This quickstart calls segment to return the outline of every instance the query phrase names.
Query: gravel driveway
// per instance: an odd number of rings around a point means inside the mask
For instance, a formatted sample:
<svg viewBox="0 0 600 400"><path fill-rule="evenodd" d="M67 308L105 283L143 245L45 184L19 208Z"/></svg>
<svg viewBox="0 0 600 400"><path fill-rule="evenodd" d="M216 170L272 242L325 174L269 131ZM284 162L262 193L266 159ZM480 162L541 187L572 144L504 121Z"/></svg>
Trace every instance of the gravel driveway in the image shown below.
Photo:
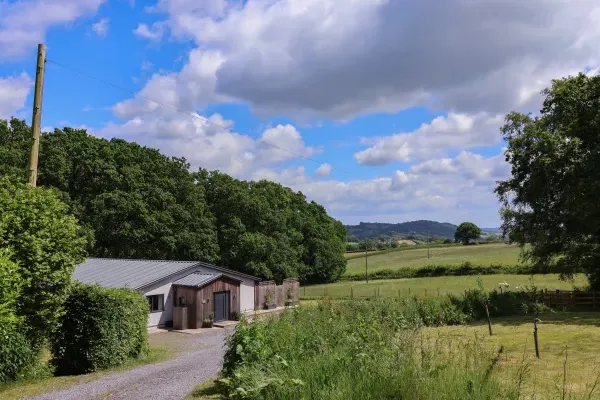
<svg viewBox="0 0 600 400"><path fill-rule="evenodd" d="M185 334L173 332L153 334L151 338L151 343L166 344L171 348L179 350L179 354L173 359L160 363L138 367L127 371L117 372L88 383L78 384L67 389L52 392L29 399L42 400L58 399L63 400L106 399L125 399L129 400L144 399L182 399L193 390L195 386L215 376L221 368L224 351L223 342L233 328L216 329L198 334Z"/></svg>

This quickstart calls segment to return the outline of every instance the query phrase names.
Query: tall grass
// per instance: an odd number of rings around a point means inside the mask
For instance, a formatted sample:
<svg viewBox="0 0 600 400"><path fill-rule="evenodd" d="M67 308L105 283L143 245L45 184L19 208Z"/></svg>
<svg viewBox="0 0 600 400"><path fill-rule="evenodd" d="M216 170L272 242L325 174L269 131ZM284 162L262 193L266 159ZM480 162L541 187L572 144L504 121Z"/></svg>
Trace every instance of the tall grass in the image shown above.
<svg viewBox="0 0 600 400"><path fill-rule="evenodd" d="M277 319L249 324L242 322L229 340L221 382L230 398L293 399L517 399L517 386L498 383L490 372L496 365L498 349L483 348L476 342L465 344L460 350L440 341L423 341L418 328L427 325L463 324L470 317L448 297L419 301L414 299L340 302L322 302L316 307L308 307L286 312Z"/></svg>

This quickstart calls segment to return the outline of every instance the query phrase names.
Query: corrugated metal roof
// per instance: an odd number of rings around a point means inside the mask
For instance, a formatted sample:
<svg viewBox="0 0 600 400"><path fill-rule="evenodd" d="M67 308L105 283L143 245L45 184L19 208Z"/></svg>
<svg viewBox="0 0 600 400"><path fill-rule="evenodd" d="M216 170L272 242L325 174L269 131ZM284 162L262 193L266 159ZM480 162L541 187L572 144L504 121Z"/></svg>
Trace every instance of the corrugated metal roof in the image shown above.
<svg viewBox="0 0 600 400"><path fill-rule="evenodd" d="M145 287L193 267L201 267L211 269L222 273L218 273L209 275L223 275L224 272L228 275L245 277L260 282L260 278L255 277L203 262L193 261L140 260L99 258L89 258L83 263L78 265L74 272L74 279L83 283L90 284L98 284L104 287L127 287L138 289Z"/></svg>
<svg viewBox="0 0 600 400"><path fill-rule="evenodd" d="M212 274L196 273L192 273L172 283L174 284L184 286L197 287L195 288L201 287L218 279L224 275L222 274Z"/></svg>
<svg viewBox="0 0 600 400"><path fill-rule="evenodd" d="M85 262L77 266L74 273L74 279L81 282L89 284L98 284L104 287L127 287L138 289L185 270L198 264L197 262L171 261L132 260L124 259L110 259L88 258Z"/></svg>

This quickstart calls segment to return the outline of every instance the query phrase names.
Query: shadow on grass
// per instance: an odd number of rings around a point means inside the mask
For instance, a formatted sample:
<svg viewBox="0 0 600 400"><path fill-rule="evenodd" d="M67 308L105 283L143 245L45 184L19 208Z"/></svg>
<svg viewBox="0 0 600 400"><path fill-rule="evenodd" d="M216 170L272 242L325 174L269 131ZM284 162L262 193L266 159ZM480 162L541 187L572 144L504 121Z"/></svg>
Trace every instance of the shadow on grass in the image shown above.
<svg viewBox="0 0 600 400"><path fill-rule="evenodd" d="M215 379L212 379L199 385L185 398L187 399L221 399L225 398Z"/></svg>

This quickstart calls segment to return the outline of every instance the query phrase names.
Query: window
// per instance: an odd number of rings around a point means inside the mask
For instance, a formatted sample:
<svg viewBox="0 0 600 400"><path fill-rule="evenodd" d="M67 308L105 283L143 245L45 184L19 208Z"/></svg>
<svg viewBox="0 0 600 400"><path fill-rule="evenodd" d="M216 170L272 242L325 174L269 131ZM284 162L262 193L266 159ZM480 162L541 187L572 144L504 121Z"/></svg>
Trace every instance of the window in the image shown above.
<svg viewBox="0 0 600 400"><path fill-rule="evenodd" d="M162 295L155 295L147 296L150 312L154 312L163 311L164 307L164 295L160 294Z"/></svg>

